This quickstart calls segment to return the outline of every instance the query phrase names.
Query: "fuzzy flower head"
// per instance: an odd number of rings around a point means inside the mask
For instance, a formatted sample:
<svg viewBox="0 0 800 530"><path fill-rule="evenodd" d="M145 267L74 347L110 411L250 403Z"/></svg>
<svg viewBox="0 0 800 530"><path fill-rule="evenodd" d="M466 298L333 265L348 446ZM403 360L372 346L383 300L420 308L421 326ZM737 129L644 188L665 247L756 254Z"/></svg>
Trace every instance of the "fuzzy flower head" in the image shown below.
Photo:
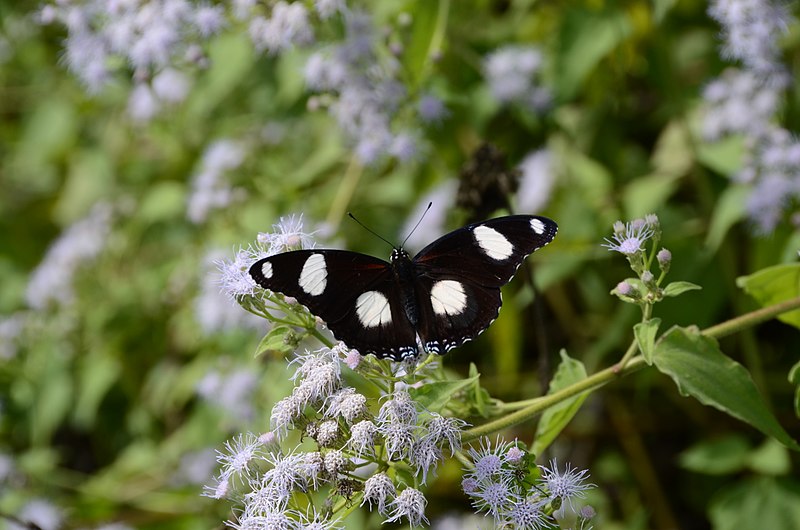
<svg viewBox="0 0 800 530"><path fill-rule="evenodd" d="M259 233L257 238L259 243L265 247L267 256L292 250L309 249L314 248L315 244L313 233L304 232L303 214L293 215L281 217L278 223L273 225L273 232L269 233Z"/></svg>
<svg viewBox="0 0 800 530"><path fill-rule="evenodd" d="M539 80L544 62L544 54L535 46L507 46L494 51L484 59L484 73L492 95L502 103L518 103L534 110L540 111L545 109L550 105L552 97L549 90L541 86Z"/></svg>
<svg viewBox="0 0 800 530"><path fill-rule="evenodd" d="M539 466L542 473L541 480L546 486L550 499L554 500L557 499L562 503L567 502L572 509L572 500L576 498L585 498L585 492L590 489L595 487L594 484L587 482L589 475L587 470L580 470L567 463L563 472L559 472L556 458L549 462L549 467L545 466Z"/></svg>
<svg viewBox="0 0 800 530"><path fill-rule="evenodd" d="M392 510L386 522L391 522L398 521L402 518L406 518L411 527L420 526L424 523L428 524L428 520L425 516L425 509L427 504L427 500L422 492L414 488L406 487L392 502L390 506Z"/></svg>
<svg viewBox="0 0 800 530"><path fill-rule="evenodd" d="M624 231L617 231L615 226L614 241L606 239L607 243L602 245L612 251L616 251L630 257L642 252L644 243L653 236L654 232L653 228L643 220L635 220L624 225Z"/></svg>
<svg viewBox="0 0 800 530"><path fill-rule="evenodd" d="M389 503L394 500L396 493L395 485L389 476L381 472L374 475L367 479L364 485L364 495L361 505L369 504L370 511L375 504L379 513L386 515L388 512Z"/></svg>

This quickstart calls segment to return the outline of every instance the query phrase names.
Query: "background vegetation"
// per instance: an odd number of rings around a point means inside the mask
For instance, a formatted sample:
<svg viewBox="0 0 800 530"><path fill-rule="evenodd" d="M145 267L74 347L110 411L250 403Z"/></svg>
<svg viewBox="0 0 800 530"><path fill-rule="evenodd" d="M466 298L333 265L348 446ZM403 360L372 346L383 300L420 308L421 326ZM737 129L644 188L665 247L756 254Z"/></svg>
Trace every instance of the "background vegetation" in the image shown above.
<svg viewBox="0 0 800 530"><path fill-rule="evenodd" d="M108 82L88 87L65 48L68 29L42 5L0 1L0 508L0 514L35 520L41 528L92 528L115 524L139 528L218 528L230 515L230 506L199 495L215 469L214 450L236 432L268 430L270 407L290 390L283 357L252 355L267 326L219 294L213 259L228 258L287 214L302 213L304 226L320 243L385 256L388 248L344 216L349 209L374 230L400 242L432 196L434 210L417 234L422 243L465 222L473 212L454 204L460 175L463 191L482 185L463 171L484 142L496 147L527 184L513 199L520 210L529 205L560 223L559 237L530 261L539 298L523 277L509 285L500 319L479 339L445 356L445 365L466 375L470 361L478 364L483 387L505 401L542 395L562 348L593 371L616 363L628 344L639 311L608 293L630 273L623 257L600 246L614 222L657 213L673 259L671 276L703 287L658 305L662 325L709 326L758 306L735 281L770 265L796 263L800 237L796 212L800 165L788 166L786 179L795 187L773 197L780 215L771 226L757 215L774 204L753 206L766 190L740 175L754 157L748 133L708 135L707 115L714 102L705 90L730 64L749 67L741 57L722 54L725 36L703 0L605 1L400 0L349 4L367 15L359 34L339 12L326 19L309 14L315 36L275 49L254 38L229 4L220 4L225 23L208 34L189 33L174 68L187 77L184 97L162 95L155 111L143 114L132 92L165 68L133 69L122 51L108 54ZM594 393L550 451L591 472L597 528L705 528L800 527L797 455L716 409L682 398L670 380L649 368ZM797 328L773 320L720 341L724 352L748 368L782 425L798 438L794 385L786 377L800 350ZM364 142L374 130L344 124L345 85L312 83L308 58L347 43L355 35L368 40L370 59L351 63L350 81L363 66L364 91L401 87L384 105L391 141L378 147ZM775 85L776 104L762 119L794 132L800 124L794 66L800 59L797 22L787 16L785 30L774 35L788 82ZM456 463L441 469L427 512L433 523L469 512ZM491 70L491 55L511 45L541 53L541 64L521 71L530 101L504 86L521 67ZM505 434L530 442L535 426L530 423ZM538 167L527 156L544 148L547 158ZM272 3L256 6L268 17Z"/></svg>

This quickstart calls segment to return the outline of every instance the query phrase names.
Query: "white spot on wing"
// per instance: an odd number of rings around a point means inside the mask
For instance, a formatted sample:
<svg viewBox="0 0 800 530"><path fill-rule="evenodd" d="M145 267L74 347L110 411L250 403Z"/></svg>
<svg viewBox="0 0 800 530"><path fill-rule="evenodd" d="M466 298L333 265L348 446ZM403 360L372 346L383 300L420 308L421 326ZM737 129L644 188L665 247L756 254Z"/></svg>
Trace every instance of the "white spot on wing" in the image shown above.
<svg viewBox="0 0 800 530"><path fill-rule="evenodd" d="M368 291L361 294L356 301L356 312L360 322L366 328L376 327L392 323L391 311L388 300L381 292L375 291Z"/></svg>
<svg viewBox="0 0 800 530"><path fill-rule="evenodd" d="M262 264L261 271L264 278L269 279L272 277L273 273L273 268L272 264L268 261L267 261Z"/></svg>
<svg viewBox="0 0 800 530"><path fill-rule="evenodd" d="M467 298L463 286L460 282L453 280L442 280L435 283L431 291L431 301L434 312L439 315L457 315L462 313L467 307Z"/></svg>
<svg viewBox="0 0 800 530"><path fill-rule="evenodd" d="M536 234L541 235L543 234L545 230L545 226L543 222L539 219L533 218L530 222L531 227Z"/></svg>
<svg viewBox="0 0 800 530"><path fill-rule="evenodd" d="M323 293L327 284L327 268L323 254L315 253L309 256L303 266L298 282L300 287L308 294L312 296L317 296Z"/></svg>
<svg viewBox="0 0 800 530"><path fill-rule="evenodd" d="M498 231L486 226L482 225L473 229L474 236L478 244L485 254L491 258L498 261L502 261L508 258L512 255L514 248L510 241Z"/></svg>

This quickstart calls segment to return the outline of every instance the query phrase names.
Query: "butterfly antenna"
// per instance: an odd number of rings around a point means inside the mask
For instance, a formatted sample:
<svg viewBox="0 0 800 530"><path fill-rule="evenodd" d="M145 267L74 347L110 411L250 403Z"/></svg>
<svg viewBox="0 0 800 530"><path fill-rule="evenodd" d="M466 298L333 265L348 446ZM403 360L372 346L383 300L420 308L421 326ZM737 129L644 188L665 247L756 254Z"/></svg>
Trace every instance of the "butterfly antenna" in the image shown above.
<svg viewBox="0 0 800 530"><path fill-rule="evenodd" d="M360 221L350 212L348 212L348 216L358 223L362 227L369 232L388 244L393 248L396 248L393 244L376 232L368 227Z"/></svg>
<svg viewBox="0 0 800 530"><path fill-rule="evenodd" d="M407 241L419 226L427 213L430 209L432 205L432 201L431 203L430 201L425 210L418 221L417 222L414 227L403 241L402 245L400 246L404 246Z"/></svg>

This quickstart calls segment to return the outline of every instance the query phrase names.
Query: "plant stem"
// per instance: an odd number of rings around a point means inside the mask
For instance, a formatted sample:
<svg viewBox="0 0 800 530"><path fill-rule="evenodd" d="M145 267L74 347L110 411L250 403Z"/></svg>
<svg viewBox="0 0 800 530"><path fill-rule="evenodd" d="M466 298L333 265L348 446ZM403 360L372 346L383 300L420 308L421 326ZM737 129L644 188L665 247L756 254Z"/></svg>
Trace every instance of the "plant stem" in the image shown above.
<svg viewBox="0 0 800 530"><path fill-rule="evenodd" d="M529 405L505 416L465 431L462 436L462 442L467 442L527 421L546 409L582 393L596 389L618 378L636 371L646 366L644 358L640 355L632 358L624 365L618 363L554 393L545 395L530 401ZM792 299L748 313L706 329L702 333L708 337L719 338L755 325L789 311L800 308L800 296ZM634 340L632 347L636 344Z"/></svg>
<svg viewBox="0 0 800 530"><path fill-rule="evenodd" d="M757 310L753 311L703 330L702 334L716 338L720 338L731 334L773 318L783 313L800 308L800 297L796 297L780 303Z"/></svg>

